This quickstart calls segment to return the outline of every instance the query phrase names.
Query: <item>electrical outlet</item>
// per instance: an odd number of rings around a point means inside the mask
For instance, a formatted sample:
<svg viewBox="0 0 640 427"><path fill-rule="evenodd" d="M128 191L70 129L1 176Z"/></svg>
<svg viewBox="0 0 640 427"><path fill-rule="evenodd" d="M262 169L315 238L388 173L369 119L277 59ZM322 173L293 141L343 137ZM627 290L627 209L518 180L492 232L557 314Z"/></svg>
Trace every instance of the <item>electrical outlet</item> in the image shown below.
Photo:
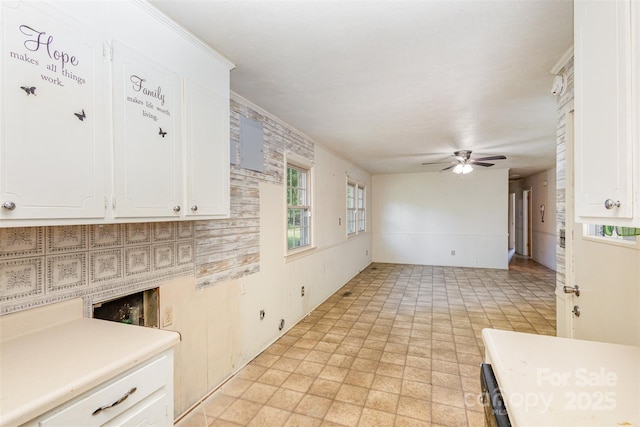
<svg viewBox="0 0 640 427"><path fill-rule="evenodd" d="M368 252L370 251L366 250L365 252L365 256L368 256Z"/></svg>
<svg viewBox="0 0 640 427"><path fill-rule="evenodd" d="M451 255L454 256L455 256L456 252L455 250L451 250Z"/></svg>
<svg viewBox="0 0 640 427"><path fill-rule="evenodd" d="M169 326L173 324L173 307L165 307L163 313L163 327L165 327Z"/></svg>
<svg viewBox="0 0 640 427"><path fill-rule="evenodd" d="M260 312L259 317L261 321L264 319L265 315L265 310L260 310Z"/></svg>
<svg viewBox="0 0 640 427"><path fill-rule="evenodd" d="M304 297L305 293L305 288L303 285L301 288L301 297Z"/></svg>

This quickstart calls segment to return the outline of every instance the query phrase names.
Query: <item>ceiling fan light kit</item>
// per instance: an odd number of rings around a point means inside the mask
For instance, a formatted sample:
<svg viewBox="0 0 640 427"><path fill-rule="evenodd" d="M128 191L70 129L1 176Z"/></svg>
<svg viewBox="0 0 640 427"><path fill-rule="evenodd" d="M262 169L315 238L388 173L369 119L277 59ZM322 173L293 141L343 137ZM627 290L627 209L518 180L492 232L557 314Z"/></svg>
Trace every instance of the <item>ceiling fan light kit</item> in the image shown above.
<svg viewBox="0 0 640 427"><path fill-rule="evenodd" d="M473 171L473 167L468 163L459 163L452 169L453 173L460 174L465 174L469 173Z"/></svg>

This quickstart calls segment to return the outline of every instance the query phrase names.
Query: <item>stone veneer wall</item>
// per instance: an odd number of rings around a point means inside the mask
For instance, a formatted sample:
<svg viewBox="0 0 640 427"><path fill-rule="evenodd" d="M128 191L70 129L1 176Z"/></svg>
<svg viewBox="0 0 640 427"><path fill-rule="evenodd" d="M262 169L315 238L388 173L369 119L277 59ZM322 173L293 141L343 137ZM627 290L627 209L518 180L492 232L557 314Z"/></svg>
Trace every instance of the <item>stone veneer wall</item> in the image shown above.
<svg viewBox="0 0 640 427"><path fill-rule="evenodd" d="M561 288L566 284L566 277L565 248L560 247L560 229L566 229L566 197L565 193L566 181L566 143L565 139L566 133L566 114L574 109L574 62L572 57L563 68L558 72L565 75L567 80L567 87L563 95L559 96L557 102L557 116L558 120L556 150L556 234L557 238L556 249L557 264L556 277L556 287Z"/></svg>
<svg viewBox="0 0 640 427"><path fill-rule="evenodd" d="M158 286L168 279L196 275L198 287L209 286L221 281L239 278L259 271L260 252L259 231L259 182L283 184L285 150L313 161L314 143L239 97L231 100L230 122L232 146L239 150L239 116L243 115L262 122L264 129L264 151L265 167L263 173L246 170L232 164L230 178L231 214L229 219L217 220L119 224L5 228L0 229L0 315L79 297L85 299L85 316L90 316L91 304Z"/></svg>

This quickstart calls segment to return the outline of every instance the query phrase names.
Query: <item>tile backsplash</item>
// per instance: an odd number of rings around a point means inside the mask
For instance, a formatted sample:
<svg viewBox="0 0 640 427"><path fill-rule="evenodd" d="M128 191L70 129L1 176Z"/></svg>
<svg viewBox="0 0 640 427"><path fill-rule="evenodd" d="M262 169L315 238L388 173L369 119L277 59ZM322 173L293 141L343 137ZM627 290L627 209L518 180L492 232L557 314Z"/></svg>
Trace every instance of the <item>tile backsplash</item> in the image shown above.
<svg viewBox="0 0 640 427"><path fill-rule="evenodd" d="M0 315L57 301L78 297L85 297L86 303L96 302L155 286L162 281L170 278L195 274L195 227L193 222L160 222L154 223L109 224L101 225L77 225L50 227L25 227L0 229Z"/></svg>

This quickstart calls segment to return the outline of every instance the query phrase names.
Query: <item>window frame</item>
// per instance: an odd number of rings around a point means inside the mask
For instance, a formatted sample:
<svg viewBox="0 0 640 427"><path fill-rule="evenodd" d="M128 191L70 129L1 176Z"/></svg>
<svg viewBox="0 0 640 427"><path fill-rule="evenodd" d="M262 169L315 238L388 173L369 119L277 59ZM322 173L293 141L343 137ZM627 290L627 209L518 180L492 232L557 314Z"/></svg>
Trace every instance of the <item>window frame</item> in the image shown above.
<svg viewBox="0 0 640 427"><path fill-rule="evenodd" d="M351 236L357 234L357 184L348 181L346 189L346 226L347 236ZM350 191L351 188L354 191Z"/></svg>
<svg viewBox="0 0 640 427"><path fill-rule="evenodd" d="M284 163L285 197L286 208L285 213L285 250L287 255L302 252L313 248L313 194L312 190L313 174L313 168L310 162L305 159L287 156ZM296 186L296 190L304 192L304 202L301 204L290 204L291 199L290 194L293 189L290 184L289 175L289 168L304 173L306 183L304 187ZM297 236L298 238L305 237L300 245L289 246L292 238L291 231L296 229L300 231ZM299 225L292 225L290 219L291 212L295 210L300 211ZM293 240L297 234L293 231Z"/></svg>
<svg viewBox="0 0 640 427"><path fill-rule="evenodd" d="M347 179L346 188L345 209L346 219L345 224L347 237L353 237L367 232L366 212L366 186L350 179ZM352 197L350 194L352 188Z"/></svg>

